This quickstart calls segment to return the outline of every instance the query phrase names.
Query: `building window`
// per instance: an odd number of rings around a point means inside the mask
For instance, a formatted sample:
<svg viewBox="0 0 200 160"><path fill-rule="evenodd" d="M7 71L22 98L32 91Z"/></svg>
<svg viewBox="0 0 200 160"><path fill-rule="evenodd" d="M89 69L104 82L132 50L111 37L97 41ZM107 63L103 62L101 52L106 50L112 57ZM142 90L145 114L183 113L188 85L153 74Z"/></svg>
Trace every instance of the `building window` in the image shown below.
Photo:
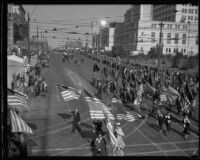
<svg viewBox="0 0 200 160"><path fill-rule="evenodd" d="M171 48L169 48L169 53L171 53Z"/></svg>
<svg viewBox="0 0 200 160"><path fill-rule="evenodd" d="M191 16L191 20L193 20L193 16Z"/></svg>
<svg viewBox="0 0 200 160"><path fill-rule="evenodd" d="M168 52L168 48L166 48L166 52Z"/></svg>
<svg viewBox="0 0 200 160"><path fill-rule="evenodd" d="M182 13L184 13L184 9L182 7Z"/></svg>
<svg viewBox="0 0 200 160"><path fill-rule="evenodd" d="M179 36L179 34L175 34L175 44L178 44Z"/></svg>
<svg viewBox="0 0 200 160"><path fill-rule="evenodd" d="M186 34L183 34L182 37L182 44L186 44Z"/></svg>
<svg viewBox="0 0 200 160"><path fill-rule="evenodd" d="M175 47L173 52L176 53L176 50Z"/></svg>
<svg viewBox="0 0 200 160"><path fill-rule="evenodd" d="M172 24L170 24L170 29L172 29Z"/></svg>
<svg viewBox="0 0 200 160"><path fill-rule="evenodd" d="M196 41L196 45L199 45L199 39L197 34Z"/></svg>
<svg viewBox="0 0 200 160"><path fill-rule="evenodd" d="M181 49L181 53L183 53L183 49Z"/></svg>
<svg viewBox="0 0 200 160"><path fill-rule="evenodd" d="M189 13L193 13L193 9L189 9Z"/></svg>
<svg viewBox="0 0 200 160"><path fill-rule="evenodd" d="M154 43L155 41L155 32L151 32L151 43Z"/></svg>
<svg viewBox="0 0 200 160"><path fill-rule="evenodd" d="M196 8L195 10L195 14L198 14L198 12Z"/></svg>
<svg viewBox="0 0 200 160"><path fill-rule="evenodd" d="M196 15L195 17L195 21L198 21L198 17Z"/></svg>
<svg viewBox="0 0 200 160"><path fill-rule="evenodd" d="M187 9L185 9L185 13L187 13Z"/></svg>
<svg viewBox="0 0 200 160"><path fill-rule="evenodd" d="M171 33L167 33L167 43L170 44L171 44Z"/></svg>
<svg viewBox="0 0 200 160"><path fill-rule="evenodd" d="M145 35L144 34L144 32L141 32L141 36Z"/></svg>
<svg viewBox="0 0 200 160"><path fill-rule="evenodd" d="M186 49L184 49L184 53L186 53Z"/></svg>

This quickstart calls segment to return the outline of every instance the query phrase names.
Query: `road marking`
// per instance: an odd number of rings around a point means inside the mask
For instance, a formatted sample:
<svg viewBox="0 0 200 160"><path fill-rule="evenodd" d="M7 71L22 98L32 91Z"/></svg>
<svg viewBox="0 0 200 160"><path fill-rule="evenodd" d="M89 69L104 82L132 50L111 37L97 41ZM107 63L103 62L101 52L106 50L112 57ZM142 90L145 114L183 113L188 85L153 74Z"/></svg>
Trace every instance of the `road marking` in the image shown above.
<svg viewBox="0 0 200 160"><path fill-rule="evenodd" d="M163 151L166 152L176 152L184 150L185 151L196 150L199 148L191 148L189 149L181 149L183 150L178 149L174 150L175 149L171 150L167 150L159 151L153 151L143 152L131 153L133 152L129 153L127 153L125 154L130 156L131 155L146 154L157 153L162 153ZM188 157L189 157L188 153L187 155L184 155ZM181 156L181 155L180 154L180 156Z"/></svg>
<svg viewBox="0 0 200 160"><path fill-rule="evenodd" d="M36 138L41 137L47 135L56 133L64 130L67 129L71 128L73 126L68 126L63 128L62 128L54 130L55 131L51 131L47 133L36 136L27 138L28 139ZM92 118L89 118L83 121L82 122L88 121L88 120Z"/></svg>
<svg viewBox="0 0 200 160"><path fill-rule="evenodd" d="M31 150L34 152L49 151L56 151L71 150L77 150L88 149L88 147L78 147L74 148L60 148L46 149L39 149ZM145 146L151 145L153 145L149 143L145 143L143 144L138 144L126 145L126 148L129 147ZM155 143L158 145L161 145L170 144L169 142L163 142L159 143ZM175 141L172 143L187 143L184 141ZM194 141L186 141L189 143L200 142L196 140L192 140Z"/></svg>

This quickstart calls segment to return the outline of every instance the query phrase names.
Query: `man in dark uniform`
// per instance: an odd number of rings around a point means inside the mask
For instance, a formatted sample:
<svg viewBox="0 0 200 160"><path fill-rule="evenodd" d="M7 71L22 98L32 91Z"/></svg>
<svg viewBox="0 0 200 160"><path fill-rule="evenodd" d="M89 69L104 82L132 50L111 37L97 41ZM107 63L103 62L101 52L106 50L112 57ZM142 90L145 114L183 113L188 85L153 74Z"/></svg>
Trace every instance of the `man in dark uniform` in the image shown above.
<svg viewBox="0 0 200 160"><path fill-rule="evenodd" d="M171 129L171 114L168 112L165 116L166 132L165 131L166 136L168 131L169 132Z"/></svg>
<svg viewBox="0 0 200 160"><path fill-rule="evenodd" d="M102 98L102 87L101 80L99 80L98 85L98 96L101 100Z"/></svg>
<svg viewBox="0 0 200 160"><path fill-rule="evenodd" d="M107 156L107 152L106 143L104 136L101 134L100 133L96 139L97 153L97 155L102 156Z"/></svg>
<svg viewBox="0 0 200 160"><path fill-rule="evenodd" d="M157 111L158 117L158 121L160 132L161 134L163 131L163 122L164 118L163 114L159 108Z"/></svg>
<svg viewBox="0 0 200 160"><path fill-rule="evenodd" d="M72 113L73 117L72 126L73 124L72 133L76 132L75 131L76 128L80 133L81 129L79 126L80 123L81 125L80 118L80 114L77 108L76 107L75 111L71 111L71 110L68 112Z"/></svg>
<svg viewBox="0 0 200 160"><path fill-rule="evenodd" d="M190 124L190 122L187 115L186 115L183 120L183 129L184 127L183 133L184 139L188 139L187 138L189 134Z"/></svg>

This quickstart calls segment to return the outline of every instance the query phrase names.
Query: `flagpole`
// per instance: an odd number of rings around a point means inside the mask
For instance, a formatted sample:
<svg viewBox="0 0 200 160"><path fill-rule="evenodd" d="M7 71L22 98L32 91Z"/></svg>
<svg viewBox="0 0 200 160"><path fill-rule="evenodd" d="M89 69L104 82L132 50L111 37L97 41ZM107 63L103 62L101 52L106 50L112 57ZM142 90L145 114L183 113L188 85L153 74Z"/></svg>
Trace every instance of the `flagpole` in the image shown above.
<svg viewBox="0 0 200 160"><path fill-rule="evenodd" d="M59 103L59 98L58 89L56 84L55 82L57 94L57 99Z"/></svg>

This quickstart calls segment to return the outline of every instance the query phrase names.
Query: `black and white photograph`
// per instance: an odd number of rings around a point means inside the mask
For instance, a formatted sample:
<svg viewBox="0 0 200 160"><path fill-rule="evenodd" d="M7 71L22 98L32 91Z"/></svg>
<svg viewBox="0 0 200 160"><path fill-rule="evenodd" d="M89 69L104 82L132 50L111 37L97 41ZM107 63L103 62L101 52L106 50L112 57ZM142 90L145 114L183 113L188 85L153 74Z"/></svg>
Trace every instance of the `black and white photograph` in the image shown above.
<svg viewBox="0 0 200 160"><path fill-rule="evenodd" d="M2 54L7 61L3 71L7 76L4 88L7 92L2 96L8 101L4 101L1 109L2 121L7 124L1 126L3 146L2 150L3 156L9 158L32 157L152 157L172 157L199 158L199 29L199 6L191 3L181 4L75 4L22 4L8 3L6 7L7 30L6 51Z"/></svg>

